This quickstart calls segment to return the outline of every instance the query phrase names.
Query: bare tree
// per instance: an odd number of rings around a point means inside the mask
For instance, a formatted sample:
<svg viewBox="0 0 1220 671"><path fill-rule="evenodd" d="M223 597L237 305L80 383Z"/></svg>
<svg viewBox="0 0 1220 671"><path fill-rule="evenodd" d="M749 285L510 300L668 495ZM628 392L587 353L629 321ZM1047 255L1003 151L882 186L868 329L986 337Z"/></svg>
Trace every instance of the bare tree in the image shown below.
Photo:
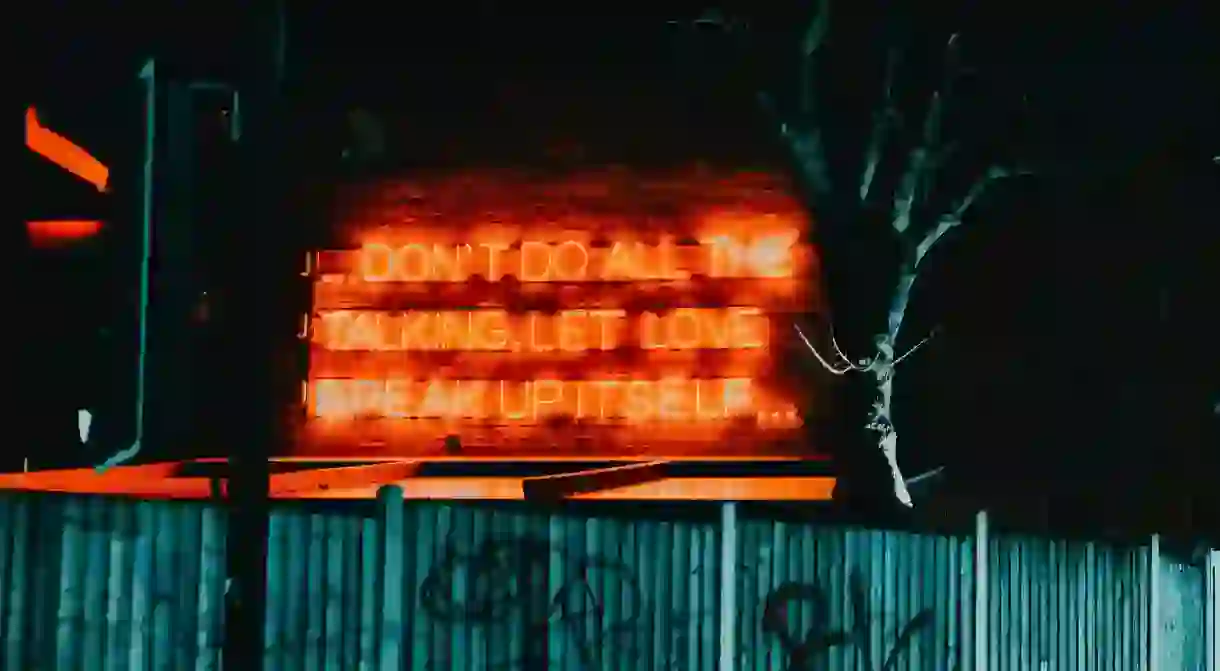
<svg viewBox="0 0 1220 671"><path fill-rule="evenodd" d="M854 358L845 355L835 338L833 326L826 337L810 337L795 323L796 333L823 369L836 376L858 375L868 379L873 401L868 417L859 419L887 463L895 498L907 507L913 506L908 484L899 463L898 432L893 415L894 383L899 364L932 337L930 333L901 353L899 345L914 285L929 254L997 184L1024 171L992 160L979 160L979 151L969 151L973 160L963 167L961 142L950 138L946 112L955 101L955 86L963 72L960 64L961 36L955 32L944 42L938 82L923 92L923 103L904 110L895 91L904 53L899 48L889 47L869 133L854 162L836 162L827 150L827 137L839 130L828 124L826 111L839 102L825 95L819 80L820 62L831 26L830 0L821 0L801 39L795 87L792 104L784 105L771 90L756 90L755 95L790 151L821 230L875 225L862 219L863 211L883 207L897 255L877 249L878 262L898 267L873 269L892 278L882 331L873 336L867 356ZM692 24L704 30L713 25L739 37L749 29L746 22L716 13L706 13ZM918 127L910 125L918 111L923 111ZM832 306L832 310L845 312L855 306ZM951 180L945 175L951 161L954 165ZM836 254L836 250L822 248L825 254ZM962 180L963 168L972 173ZM815 342L827 343L821 350Z"/></svg>

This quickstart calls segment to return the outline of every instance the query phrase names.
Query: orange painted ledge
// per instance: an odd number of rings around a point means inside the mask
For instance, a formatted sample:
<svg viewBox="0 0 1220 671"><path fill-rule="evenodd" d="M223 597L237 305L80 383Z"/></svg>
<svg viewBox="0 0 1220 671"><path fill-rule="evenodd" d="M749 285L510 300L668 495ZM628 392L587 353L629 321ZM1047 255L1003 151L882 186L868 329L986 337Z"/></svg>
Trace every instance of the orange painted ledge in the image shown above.
<svg viewBox="0 0 1220 671"><path fill-rule="evenodd" d="M333 468L273 475L270 490L272 499L363 500L376 498L379 487L390 483L402 487L405 499L447 500L524 500L527 478L509 477L411 477L418 464L403 461L364 466ZM565 497L573 500L794 501L829 501L836 483L834 477L717 477L713 478L665 478L587 492L573 493ZM98 474L90 468L0 475L0 490L53 493L120 495L151 499L172 499L201 500L213 497L213 480L209 478L172 476L180 464L169 463L117 468ZM218 493L224 494L226 481L220 478L216 483Z"/></svg>

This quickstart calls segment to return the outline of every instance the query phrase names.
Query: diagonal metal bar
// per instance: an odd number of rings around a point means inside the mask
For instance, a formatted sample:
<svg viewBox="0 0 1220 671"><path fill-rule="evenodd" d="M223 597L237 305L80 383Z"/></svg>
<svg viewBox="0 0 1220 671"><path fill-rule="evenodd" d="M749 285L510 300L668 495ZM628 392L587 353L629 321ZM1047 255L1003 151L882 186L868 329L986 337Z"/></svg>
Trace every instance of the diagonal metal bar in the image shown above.
<svg viewBox="0 0 1220 671"><path fill-rule="evenodd" d="M667 467L669 462L661 461L648 462L600 469L583 470L555 475L524 478L522 482L522 491L526 499L554 500L611 489L661 480L668 476Z"/></svg>

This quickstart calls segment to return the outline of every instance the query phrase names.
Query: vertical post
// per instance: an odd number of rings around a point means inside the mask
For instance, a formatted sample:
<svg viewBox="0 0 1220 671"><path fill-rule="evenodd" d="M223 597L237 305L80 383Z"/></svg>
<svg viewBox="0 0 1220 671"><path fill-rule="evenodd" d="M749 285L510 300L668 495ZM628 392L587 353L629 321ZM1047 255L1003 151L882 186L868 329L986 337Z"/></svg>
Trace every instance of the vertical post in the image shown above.
<svg viewBox="0 0 1220 671"><path fill-rule="evenodd" d="M1211 551L1209 555L1207 570L1207 582L1205 612L1205 641L1206 671L1220 671L1220 551Z"/></svg>
<svg viewBox="0 0 1220 671"><path fill-rule="evenodd" d="M284 238L286 229L280 217L282 176L279 97L283 65L281 54L286 40L282 1L245 4L234 19L242 24L241 38L237 44L240 67L239 87L242 103L242 133L238 148L240 160L234 197L229 205L234 223L229 241L231 278L225 284L226 321L222 336L227 369L234 373L228 384L227 415L231 418L229 490L230 539L229 544L230 593L227 602L224 668L260 671L264 658L267 537L269 526L269 455L285 452L279 445L284 438L277 362L284 360L286 343L292 343L293 319L287 313L289 299L281 288L293 274L284 258L295 256Z"/></svg>
<svg viewBox="0 0 1220 671"><path fill-rule="evenodd" d="M989 519L986 509L976 513L975 524L975 592L974 615L974 653L973 668L977 671L986 671L989 667L989 624L988 620L989 604L989 563L990 541Z"/></svg>
<svg viewBox="0 0 1220 671"><path fill-rule="evenodd" d="M721 507L720 580L721 593L719 615L719 671L734 671L737 667L737 640L736 633L738 621L737 605L738 601L737 594L738 587L737 572L738 561L737 552L738 539L737 526L738 502L722 502Z"/></svg>
<svg viewBox="0 0 1220 671"><path fill-rule="evenodd" d="M1149 671L1159 671L1161 667L1162 631L1160 596L1161 585L1160 574L1161 555L1160 538L1159 534L1153 534L1151 538L1149 556L1149 598L1148 667Z"/></svg>
<svg viewBox="0 0 1220 671"><path fill-rule="evenodd" d="M381 560L383 574L381 602L379 668L388 671L395 671L404 667L403 651L404 593L404 553L406 546L404 535L404 492L399 486L389 485L378 489L379 522L382 526L381 541L382 545Z"/></svg>

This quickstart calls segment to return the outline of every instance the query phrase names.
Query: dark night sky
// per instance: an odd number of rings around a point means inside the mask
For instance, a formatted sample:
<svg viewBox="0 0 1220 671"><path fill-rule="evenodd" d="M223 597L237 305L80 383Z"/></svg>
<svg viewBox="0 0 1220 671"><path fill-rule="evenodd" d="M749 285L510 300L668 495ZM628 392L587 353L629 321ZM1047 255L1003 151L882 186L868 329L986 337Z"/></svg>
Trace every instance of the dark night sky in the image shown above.
<svg viewBox="0 0 1220 671"><path fill-rule="evenodd" d="M1202 287L1218 285L1204 249L1220 249L1214 208L1217 175L1202 159L1220 152L1220 55L1201 9L1170 7L1131 9L1077 6L1051 16L1025 2L958 15L984 80L999 91L1024 91L1030 99L1029 140L1041 154L1059 156L1054 176L1002 196L985 210L986 219L950 241L932 272L923 280L913 320L920 325L943 324L945 335L908 369L920 386L919 419L908 418L917 442L940 446L912 459L930 467L948 453L972 455L978 467L1033 477L1042 462L1059 462L1070 479L1106 460L1143 469L1158 461L1149 446L1173 440L1201 442L1206 423L1217 372L1208 314L1214 302ZM580 14L580 2L565 16L518 8L512 16L485 1L446 15L351 2L314 4L294 21L292 78L321 112L301 132L324 133L351 103L389 111L391 142L431 157L456 143L486 162L529 155L557 138L587 144L592 160L681 160L695 157L784 166L784 157L732 77L715 77L715 50L700 52L696 63L666 20L693 17L698 4L648 16ZM150 39L128 20L70 2L77 19L51 26L35 64L43 78L31 94L64 129L104 154L125 150L110 130L123 112L113 91L130 91L139 54ZM779 55L802 11L780 3L749 3L752 29ZM227 29L225 22L176 11L177 24ZM868 86L867 71L846 59L834 64L844 81L855 77ZM183 48L224 42L198 36L154 39ZM945 17L913 16L911 26L929 34ZM71 100L99 101L87 116L70 110ZM845 9L835 18L850 27L861 23ZM872 46L840 44L841 53Z"/></svg>

